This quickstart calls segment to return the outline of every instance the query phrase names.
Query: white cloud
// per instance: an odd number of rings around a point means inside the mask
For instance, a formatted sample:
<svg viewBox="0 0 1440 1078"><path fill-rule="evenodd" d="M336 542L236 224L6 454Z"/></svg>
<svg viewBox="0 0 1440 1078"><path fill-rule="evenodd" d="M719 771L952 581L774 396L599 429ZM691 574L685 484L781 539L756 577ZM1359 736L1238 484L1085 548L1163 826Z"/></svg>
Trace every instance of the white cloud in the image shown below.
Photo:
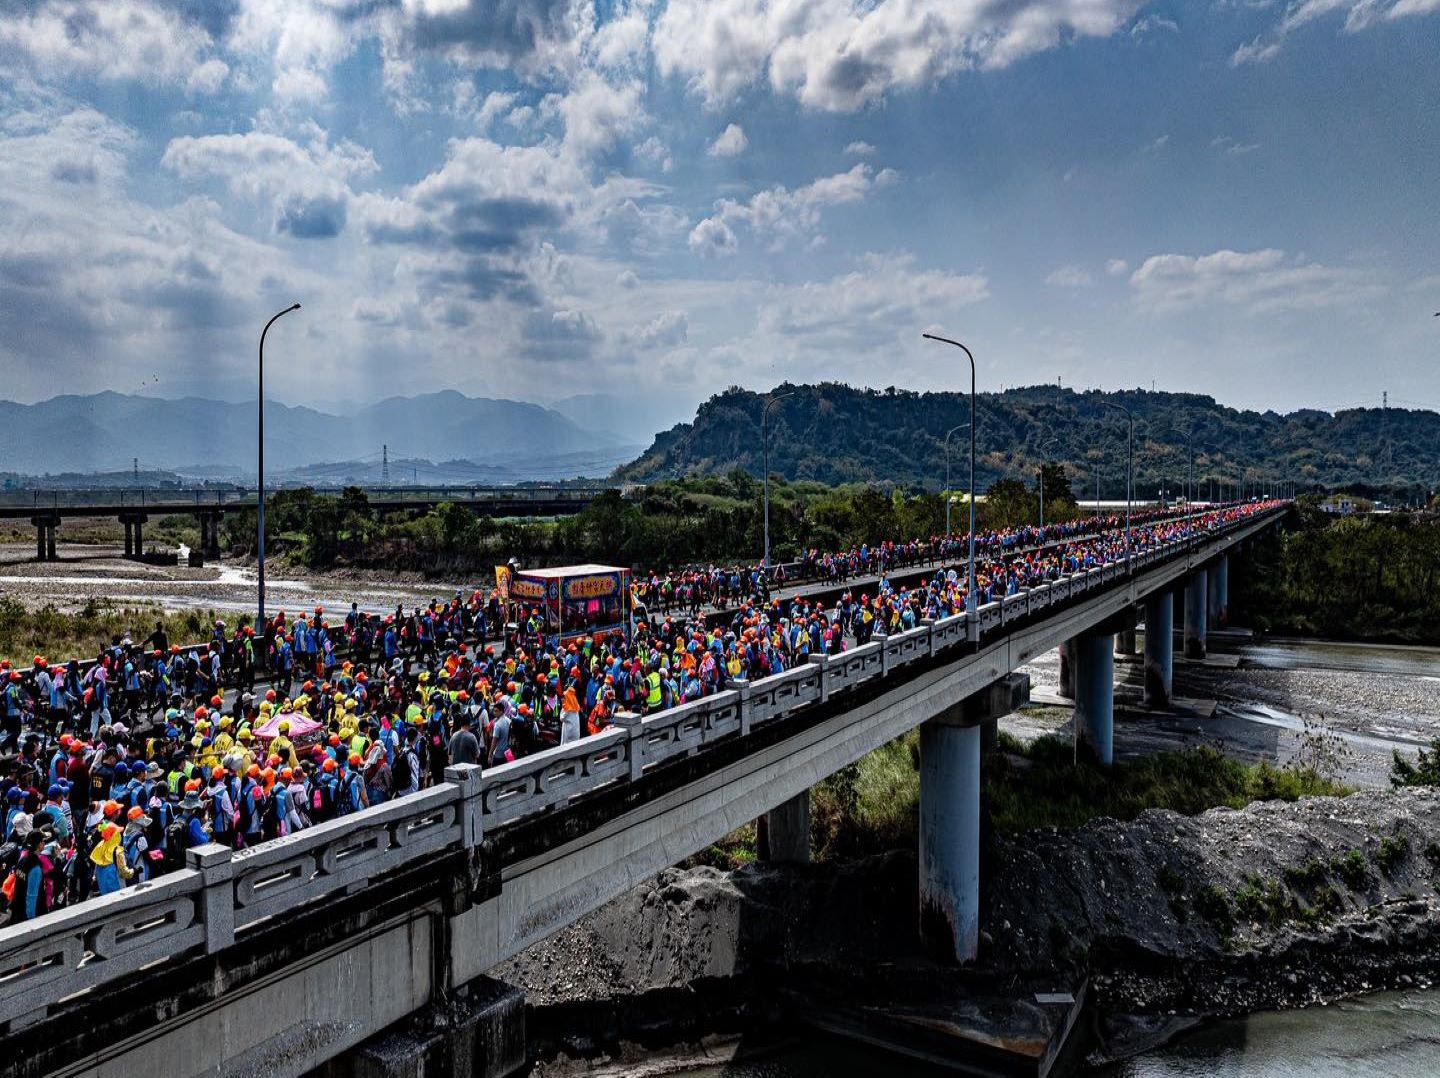
<svg viewBox="0 0 1440 1078"><path fill-rule="evenodd" d="M861 201L874 187L889 186L899 178L892 169L883 169L877 175L869 165L861 163L844 172L816 180L793 191L779 186L758 192L745 201L722 199L715 204L715 214L707 220L724 226L723 232L702 222L691 234L691 248L699 253L717 253L715 241L721 241L725 253L735 250L736 240L732 226L743 222L755 233L769 236L775 244L781 245L788 239L813 232L818 227L823 208Z"/></svg>
<svg viewBox="0 0 1440 1078"><path fill-rule="evenodd" d="M707 152L710 157L735 157L744 153L748 147L748 140L741 126L730 122L724 130L709 146Z"/></svg>
<svg viewBox="0 0 1440 1078"><path fill-rule="evenodd" d="M629 81L616 86L592 71L582 71L571 83L565 95L548 95L541 104L541 114L558 116L564 121L564 147L579 160L588 161L612 149L647 120L640 103L644 88L638 81Z"/></svg>
<svg viewBox="0 0 1440 1078"><path fill-rule="evenodd" d="M1159 136L1143 147L1144 152L1149 153L1154 153L1158 152L1166 147L1170 139L1170 135L1167 133Z"/></svg>
<svg viewBox="0 0 1440 1078"><path fill-rule="evenodd" d="M759 313L758 327L762 336L803 343L806 350L830 354L850 354L855 358L885 354L890 363L897 342L913 347L921 327L984 301L989 295L987 278L982 274L956 274L941 270L919 270L910 255L870 255L863 257L861 269L826 279L771 290Z"/></svg>
<svg viewBox="0 0 1440 1078"><path fill-rule="evenodd" d="M654 135L648 137L634 149L634 153L640 159L657 166L665 173L672 172L674 165L673 158L666 144Z"/></svg>
<svg viewBox="0 0 1440 1078"><path fill-rule="evenodd" d="M1129 264L1125 259L1113 258L1106 262L1106 273L1111 276L1120 276L1125 274L1129 268Z"/></svg>
<svg viewBox="0 0 1440 1078"><path fill-rule="evenodd" d="M25 58L39 73L47 75L87 75L110 81L131 81L153 85L181 85L193 93L214 93L230 71L224 61L209 55L213 42L207 30L166 5L147 0L37 0L0 11L0 54L11 49Z"/></svg>
<svg viewBox="0 0 1440 1078"><path fill-rule="evenodd" d="M1225 249L1201 256L1164 254L1148 257L1130 278L1135 300L1141 308L1154 313L1168 313L1216 303L1231 305L1255 314L1294 310L1319 310L1376 297L1384 291L1363 273L1349 269L1331 267L1297 258L1289 259L1282 250L1267 248L1243 253Z"/></svg>
<svg viewBox="0 0 1440 1078"><path fill-rule="evenodd" d="M1130 28L1130 35L1136 40L1159 33L1180 33L1180 26L1172 19L1157 15L1148 15L1136 20Z"/></svg>
<svg viewBox="0 0 1440 1078"><path fill-rule="evenodd" d="M742 0L671 0L654 25L653 46L658 71L664 76L678 75L713 108L728 102L747 87L766 79L775 91L791 93L807 107L829 111L855 111L894 90L923 87L962 70L1004 67L1025 57L1078 38L1109 36L1122 27L1141 6L1138 0L1019 0L1012 4L995 4L980 0Z"/></svg>
<svg viewBox="0 0 1440 1078"><path fill-rule="evenodd" d="M1093 283L1089 273L1082 268L1074 265L1065 265L1051 272L1045 279L1045 283L1052 286L1071 288L1086 287Z"/></svg>
<svg viewBox="0 0 1440 1078"><path fill-rule="evenodd" d="M1228 156L1244 156L1259 149L1259 143L1247 143L1241 142L1227 135L1219 135L1210 142L1210 147Z"/></svg>
<svg viewBox="0 0 1440 1078"><path fill-rule="evenodd" d="M324 238L336 235L344 228L350 194L349 181L371 175L379 168L371 152L346 140L331 146L324 132L312 126L306 145L277 134L261 131L232 135L186 136L170 140L161 163L185 180L220 180L234 193L252 200L269 200L273 204L275 230L301 238Z"/></svg>
<svg viewBox="0 0 1440 1078"><path fill-rule="evenodd" d="M1343 28L1346 33L1357 33L1380 23L1440 13L1440 0L1291 0L1279 22L1268 31L1237 47L1231 57L1232 67L1267 62L1279 54L1286 41L1296 30L1323 18L1341 13L1345 15Z"/></svg>
<svg viewBox="0 0 1440 1078"><path fill-rule="evenodd" d="M632 330L622 331L618 336L618 341L621 345L647 351L674 348L687 342L689 329L688 318L684 312L671 310L660 314Z"/></svg>
<svg viewBox="0 0 1440 1078"><path fill-rule="evenodd" d="M696 225L689 234L688 243L692 252L706 258L732 254L738 249L738 242L732 229L720 217L711 217L703 220Z"/></svg>
<svg viewBox="0 0 1440 1078"><path fill-rule="evenodd" d="M847 144L843 151L846 155L863 157L875 154L875 147L867 142L858 140Z"/></svg>

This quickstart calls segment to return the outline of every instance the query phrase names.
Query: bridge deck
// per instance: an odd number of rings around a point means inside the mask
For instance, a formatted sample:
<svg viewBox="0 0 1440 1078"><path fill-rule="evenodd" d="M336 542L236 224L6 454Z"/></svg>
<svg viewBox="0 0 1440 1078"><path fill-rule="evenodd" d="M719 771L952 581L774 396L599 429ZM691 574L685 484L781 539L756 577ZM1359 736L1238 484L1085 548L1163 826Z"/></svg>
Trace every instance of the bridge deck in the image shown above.
<svg viewBox="0 0 1440 1078"><path fill-rule="evenodd" d="M442 786L239 853L214 845L191 852L191 867L154 882L0 931L0 1022L9 1023L10 1058L37 1072L174 1074L204 1046L205 1058L248 1061L278 1075L301 1073L457 985L924 721L1032 658L1181 579L1217 555L1276 522L1271 512L1198 539L1172 542L940 621L653 716L628 718L611 731L489 770L451 768Z"/></svg>

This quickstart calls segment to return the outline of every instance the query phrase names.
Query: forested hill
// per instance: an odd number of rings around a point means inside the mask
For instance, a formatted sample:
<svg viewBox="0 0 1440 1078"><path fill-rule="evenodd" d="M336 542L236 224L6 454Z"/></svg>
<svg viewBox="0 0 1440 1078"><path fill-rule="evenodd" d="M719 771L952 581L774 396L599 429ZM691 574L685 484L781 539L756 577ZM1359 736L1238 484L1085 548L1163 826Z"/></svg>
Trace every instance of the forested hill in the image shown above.
<svg viewBox="0 0 1440 1078"><path fill-rule="evenodd" d="M1203 395L1144 391L1082 392L1039 386L979 395L977 485L982 491L997 478L1029 476L1041 460L1065 462L1078 494L1093 497L1097 464L1104 497L1123 497L1126 416L1102 402L1120 404L1134 413L1137 496L1150 497L1160 488L1180 490L1187 470L1187 445L1179 430L1193 431L1194 475L1202 497L1209 481L1288 479L1306 488L1342 488L1410 497L1430 493L1440 484L1440 415L1427 410L1355 409L1334 414L1308 409L1285 414L1236 410ZM966 394L859 389L840 384L777 386L792 395L772 407L771 475L829 483L878 482L940 490L945 480L945 432L970 418ZM694 421L659 434L646 454L616 472L616 479L640 482L661 478L723 474L735 469L762 474L762 395L733 387L703 403ZM960 429L951 438L952 487L963 488L968 461L968 430Z"/></svg>

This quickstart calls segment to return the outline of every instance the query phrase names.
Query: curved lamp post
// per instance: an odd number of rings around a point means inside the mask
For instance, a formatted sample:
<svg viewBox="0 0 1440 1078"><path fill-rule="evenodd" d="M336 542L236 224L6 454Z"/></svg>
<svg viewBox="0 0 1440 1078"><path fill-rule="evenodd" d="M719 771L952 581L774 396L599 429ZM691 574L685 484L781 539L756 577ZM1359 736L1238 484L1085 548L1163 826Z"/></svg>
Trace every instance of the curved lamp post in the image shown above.
<svg viewBox="0 0 1440 1078"><path fill-rule="evenodd" d="M256 633L263 637L265 618L265 497L264 474L264 412L263 368L265 339L269 329L279 318L301 308L297 302L272 316L262 331L259 344L259 371L257 453L257 553L258 585ZM260 661L262 666L266 664L267 657L262 643Z"/></svg>
<svg viewBox="0 0 1440 1078"><path fill-rule="evenodd" d="M1040 450L1041 462L1037 474L1037 484L1039 500L1039 528L1043 533L1044 525L1044 470L1045 461L1044 456L1046 447L1054 444L1058 438L1053 436L1041 442Z"/></svg>
<svg viewBox="0 0 1440 1078"><path fill-rule="evenodd" d="M969 519L966 610L969 615L967 619L967 634L972 641L978 640L978 621L974 614L978 607L975 589L975 542L976 520L975 480L976 440L976 370L974 356L966 346L955 340L924 333L923 338L948 344L958 348L964 353L969 361L971 373L970 402L970 412Z"/></svg>
<svg viewBox="0 0 1440 1078"><path fill-rule="evenodd" d="M774 395L767 399L762 411L763 466L764 473L763 488L764 544L762 565L768 579L768 570L770 566L770 511L769 486L770 470L768 460L768 418L771 407L780 401L795 395L792 390Z"/></svg>
<svg viewBox="0 0 1440 1078"><path fill-rule="evenodd" d="M950 459L950 439L953 433L970 425L968 421L951 428L947 432L944 441L946 472L945 488L946 508L945 528L947 537L951 534L951 482Z"/></svg>
<svg viewBox="0 0 1440 1078"><path fill-rule="evenodd" d="M1115 409L1125 414L1128 424L1127 430L1126 539L1125 549L1127 568L1130 562L1132 548L1131 527L1131 510L1133 498L1133 439L1134 421L1132 411L1120 404L1102 399L1098 402L1106 407Z"/></svg>

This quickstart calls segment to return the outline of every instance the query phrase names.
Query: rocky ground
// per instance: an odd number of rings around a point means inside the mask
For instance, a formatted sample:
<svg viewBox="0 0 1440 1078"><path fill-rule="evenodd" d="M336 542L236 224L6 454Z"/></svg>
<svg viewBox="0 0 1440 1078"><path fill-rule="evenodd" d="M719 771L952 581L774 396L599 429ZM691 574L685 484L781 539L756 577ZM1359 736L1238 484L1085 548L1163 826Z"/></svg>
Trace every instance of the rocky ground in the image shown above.
<svg viewBox="0 0 1440 1078"><path fill-rule="evenodd" d="M1100 819L1074 831L1043 830L995 840L987 851L982 957L977 969L952 973L929 964L914 937L916 863L908 852L854 862L784 868L759 865L728 874L709 868L669 871L496 970L496 975L526 990L540 1041L555 1053L583 1054L620 1039L653 1043L744 1026L747 1008L764 1011L837 993L856 1003L925 994L1069 984L1088 977L1111 1053L1122 1054L1179 1031L1198 1018L1313 1003L1390 986L1429 985L1440 971L1440 792L1405 789L1211 811L1195 818L1151 811L1128 823Z"/></svg>

